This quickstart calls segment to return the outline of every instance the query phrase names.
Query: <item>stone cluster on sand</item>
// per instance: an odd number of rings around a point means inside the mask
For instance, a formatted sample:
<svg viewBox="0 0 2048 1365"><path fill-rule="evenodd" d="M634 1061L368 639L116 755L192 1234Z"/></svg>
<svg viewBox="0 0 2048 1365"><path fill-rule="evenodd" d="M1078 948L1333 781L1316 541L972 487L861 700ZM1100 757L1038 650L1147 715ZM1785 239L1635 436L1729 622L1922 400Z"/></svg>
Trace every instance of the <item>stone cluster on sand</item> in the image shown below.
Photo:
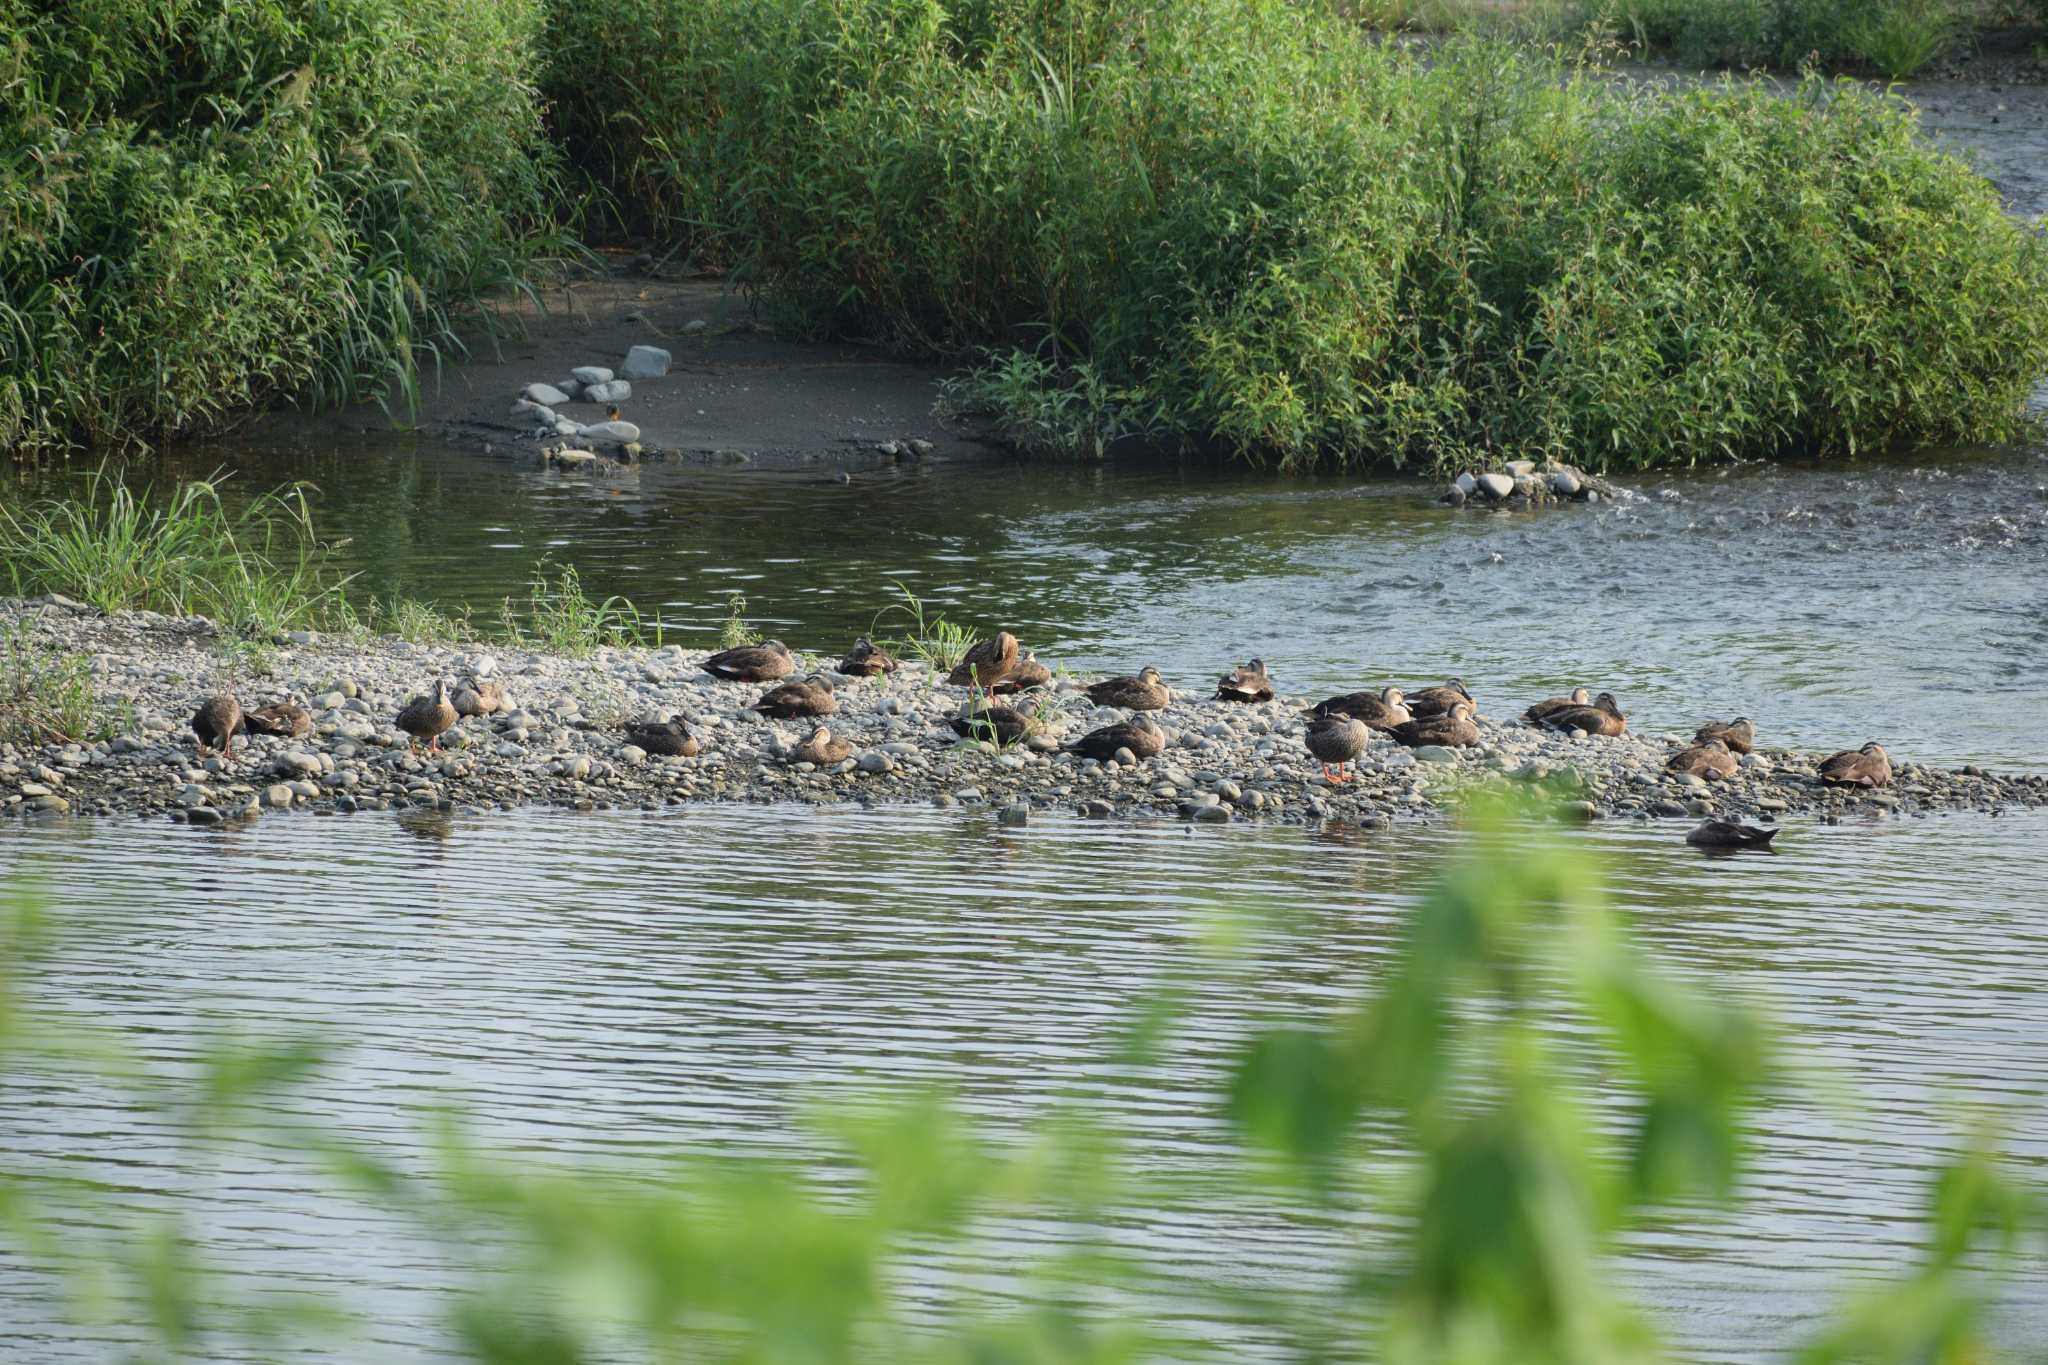
<svg viewBox="0 0 2048 1365"><path fill-rule="evenodd" d="M1438 500L1453 507L1501 508L1511 510L1572 501L1595 503L1614 500L1621 495L1612 484L1573 466L1549 459L1540 465L1530 460L1507 461L1497 470L1460 472Z"/></svg>
<svg viewBox="0 0 2048 1365"><path fill-rule="evenodd" d="M1685 735L1566 736L1481 717L1482 743L1467 749L1403 749L1375 735L1349 783L1330 783L1303 745L1305 697L1242 705L1211 700L1205 685L1151 714L1167 733L1163 753L1127 764L1078 758L1061 747L1127 713L1093 706L1074 679L1007 701L1039 716L1041 732L1007 749L955 736L947 725L969 695L909 661L892 677L835 679L838 712L820 721L767 721L748 709L765 688L713 679L698 668L707 652L682 649L602 649L581 659L497 646L435 647L393 639L305 638L276 648L274 678L241 678L234 688L246 707L297 693L314 716L314 732L297 739L243 736L232 759L197 756L189 723L197 703L227 682L217 632L209 622L133 612L104 617L62 605L0 601L0 627L27 620L36 642L88 659L102 700L132 707L132 718L107 742L0 748L0 808L25 815L142 813L207 824L288 808L334 813L410 806L636 808L695 802L929 802L988 806L1013 822L1038 809L1221 822L1244 817L1346 821L1370 826L1431 817L1479 778L1541 783L1568 811L1587 817L1828 817L2048 805L2048 778L1947 772L1903 762L1887 790L1823 788L1811 754L1759 748L1725 781L1672 775L1663 766ZM440 678L497 680L505 698L497 714L465 718L442 738L443 753L416 751L394 723L400 706ZM656 759L624 738L626 722L674 713L702 746L697 757ZM824 767L791 759L819 723L852 743L847 758ZM812 656L805 668L830 670L836 653Z"/></svg>
<svg viewBox="0 0 2048 1365"><path fill-rule="evenodd" d="M629 459L638 455L641 431L637 424L609 415L598 421L579 421L559 410L575 402L610 408L633 397L632 382L666 376L673 360L667 349L645 345L632 345L617 372L608 367L589 365L573 367L568 376L552 383L538 381L527 384L512 404L511 415L533 420L532 435L539 439L572 438L580 445L551 447L544 457L564 465L596 460L596 452L583 447L610 446Z"/></svg>

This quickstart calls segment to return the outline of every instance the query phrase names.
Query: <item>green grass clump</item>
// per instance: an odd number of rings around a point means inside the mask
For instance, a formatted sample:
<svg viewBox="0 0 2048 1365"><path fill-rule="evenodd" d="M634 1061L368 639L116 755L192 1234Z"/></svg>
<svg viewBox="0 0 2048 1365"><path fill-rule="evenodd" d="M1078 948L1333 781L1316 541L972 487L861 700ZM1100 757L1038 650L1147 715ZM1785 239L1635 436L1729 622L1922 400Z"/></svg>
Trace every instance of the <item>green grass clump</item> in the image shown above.
<svg viewBox="0 0 2048 1365"><path fill-rule="evenodd" d="M577 570L571 564L560 564L550 574L550 561L544 558L537 564L530 579L527 599L522 606L508 597L501 608L501 627L508 642L573 657L585 656L600 647L659 646L663 635L660 619L646 620L630 600L616 595L597 602L584 591Z"/></svg>
<svg viewBox="0 0 2048 1365"><path fill-rule="evenodd" d="M530 80L542 0L180 0L99 0L87 7L45 0L0 1L0 449L139 445L217 424L225 415L281 396L318 402L414 389L420 360L449 352L453 308L521 280L538 245L555 172Z"/></svg>
<svg viewBox="0 0 2048 1365"><path fill-rule="evenodd" d="M106 612L134 609L210 617L229 630L254 636L323 623L342 600L348 579L330 568L331 549L315 537L305 485L292 485L258 496L235 512L222 499L219 479L183 481L165 498L130 486L120 474L102 465L73 496L45 498L19 509L0 506L0 557L14 595L56 592Z"/></svg>
<svg viewBox="0 0 2048 1365"><path fill-rule="evenodd" d="M1277 0L977 0L943 8L916 0L626 0L556 11L551 83L572 158L606 166L623 214L730 266L791 333L880 339L902 352L957 359L993 354L954 394L958 405L990 407L1019 443L1093 453L1134 422L1168 442L1221 447L1257 464L1451 467L1504 455L1553 456L1598 469L2012 436L2048 356L2048 248L1963 164L1914 140L1911 110L1871 91L1810 81L1791 99L1742 82L1660 99L1483 41L1456 40L1419 59L1321 6Z"/></svg>
<svg viewBox="0 0 2048 1365"><path fill-rule="evenodd" d="M920 660L927 666L929 679L941 678L958 665L977 638L971 629L948 620L941 614L927 612L925 605L901 580L893 583L901 599L882 608L872 620L869 635L879 646L897 655Z"/></svg>
<svg viewBox="0 0 2048 1365"><path fill-rule="evenodd" d="M30 626L23 622L0 637L0 743L34 746L71 742L89 742L108 738L115 732L116 712L100 699L88 659L37 644Z"/></svg>

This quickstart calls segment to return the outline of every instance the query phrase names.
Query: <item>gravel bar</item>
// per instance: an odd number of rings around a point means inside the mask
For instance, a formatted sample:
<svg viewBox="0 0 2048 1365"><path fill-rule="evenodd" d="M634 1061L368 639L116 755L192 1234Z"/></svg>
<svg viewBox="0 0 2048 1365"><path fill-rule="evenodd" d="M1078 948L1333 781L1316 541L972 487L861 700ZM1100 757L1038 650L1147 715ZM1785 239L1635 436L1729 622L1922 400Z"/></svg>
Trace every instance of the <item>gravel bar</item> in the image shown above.
<svg viewBox="0 0 2048 1365"><path fill-rule="evenodd" d="M698 668L706 650L604 648L579 658L498 645L443 646L298 633L269 652L270 677L240 676L233 688L245 709L295 695L313 712L314 732L298 739L245 736L231 761L197 755L189 721L199 701L229 681L219 630L210 621L137 611L104 616L60 599L0 600L0 627L26 626L37 644L89 660L101 700L124 714L115 736L98 744L0 745L0 804L17 817L141 815L210 826L288 810L333 814L418 807L472 810L543 805L585 810L647 809L698 802L928 804L986 807L1010 825L1053 808L1104 817L1347 822L1372 827L1434 819L1480 779L1540 784L1565 815L1583 818L1873 818L1947 810L1989 811L2048 805L2048 776L1937 770L1894 755L1893 784L1879 791L1822 787L1815 775L1816 754L1759 747L1729 779L1710 781L1666 773L1665 761L1690 734L1560 735L1481 715L1478 747L1409 750L1375 734L1350 783L1332 784L1302 746L1304 697L1248 705L1208 700L1211 682L1152 715L1168 732L1164 753L1128 765L1080 759L1059 747L1126 714L1091 705L1075 679L1060 678L1041 700L1044 731L1006 750L955 736L945 725L968 695L908 661L892 678L834 680L839 712L821 721L768 721L746 709L766 687L715 680ZM508 697L500 714L463 719L437 753L415 750L393 723L399 707L443 676L496 678ZM624 740L623 724L669 712L684 721L703 746L696 758L653 759ZM827 768L788 760L789 752L821 722L853 743L852 756ZM1532 698L1492 700L1481 685L1479 705L1516 716ZM829 671L838 653L809 660Z"/></svg>

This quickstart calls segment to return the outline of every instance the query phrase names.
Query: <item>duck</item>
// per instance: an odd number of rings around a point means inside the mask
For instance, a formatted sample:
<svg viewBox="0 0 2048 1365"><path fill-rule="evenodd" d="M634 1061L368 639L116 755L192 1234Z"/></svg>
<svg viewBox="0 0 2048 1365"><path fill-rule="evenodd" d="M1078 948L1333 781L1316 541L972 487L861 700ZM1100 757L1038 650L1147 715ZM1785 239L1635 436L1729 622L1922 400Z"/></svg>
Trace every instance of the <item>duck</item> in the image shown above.
<svg viewBox="0 0 2048 1365"><path fill-rule="evenodd" d="M1548 716L1562 711L1589 706L1591 702L1591 695L1588 689L1582 686L1574 689L1568 697L1556 697L1543 700L1533 704L1524 711L1522 719L1526 725L1541 726Z"/></svg>
<svg viewBox="0 0 2048 1365"><path fill-rule="evenodd" d="M230 693L219 693L207 697L201 701L191 720L191 727L195 735L197 752L203 757L209 746L220 749L226 758L232 759L232 738L241 727L242 713L238 700Z"/></svg>
<svg viewBox="0 0 2048 1365"><path fill-rule="evenodd" d="M820 766L829 766L842 762L852 755L853 747L849 741L832 733L828 728L821 726L814 729L810 735L789 751L788 761L792 763L808 762Z"/></svg>
<svg viewBox="0 0 2048 1365"><path fill-rule="evenodd" d="M436 678L432 694L414 696L397 714L396 725L416 740L427 739L430 751L439 749L438 737L457 724L459 717L449 697L449 687L446 679Z"/></svg>
<svg viewBox="0 0 2048 1365"><path fill-rule="evenodd" d="M1667 762L1667 769L1674 773L1699 777L1705 779L1724 779L1733 775L1739 767L1736 757L1721 739L1715 738L1690 746L1673 755Z"/></svg>
<svg viewBox="0 0 2048 1365"><path fill-rule="evenodd" d="M1414 720L1423 720L1448 715L1455 705L1469 704L1476 716L1476 702L1461 679L1453 677L1442 686L1423 689L1406 696L1404 700Z"/></svg>
<svg viewBox="0 0 2048 1365"><path fill-rule="evenodd" d="M989 690L996 695L1013 695L1026 690L1044 687L1050 684L1053 676L1051 670L1037 660L1034 653L1026 649L1007 674L992 685Z"/></svg>
<svg viewBox="0 0 2048 1365"><path fill-rule="evenodd" d="M706 658L700 666L704 670L723 680L745 682L770 682L784 677L795 671L796 661L788 649L780 640L770 640L760 644L740 646L718 652Z"/></svg>
<svg viewBox="0 0 2048 1365"><path fill-rule="evenodd" d="M1711 739L1719 739L1734 753L1745 755L1752 753L1755 736L1754 724L1746 717L1740 717L1728 722L1711 722L1698 728L1694 737L1695 743L1703 743Z"/></svg>
<svg viewBox="0 0 2048 1365"><path fill-rule="evenodd" d="M1245 703L1271 702L1275 694L1263 659L1252 658L1244 665L1234 669L1219 680L1215 699Z"/></svg>
<svg viewBox="0 0 2048 1365"><path fill-rule="evenodd" d="M838 672L849 676L870 677L894 673L899 667L898 662L893 656L876 646L868 636L862 635L856 639L852 648L838 665Z"/></svg>
<svg viewBox="0 0 2048 1365"><path fill-rule="evenodd" d="M946 677L950 685L989 687L1002 680L1016 666L1019 655L1019 640L1008 631L998 631L993 639L978 642L966 650L959 662Z"/></svg>
<svg viewBox="0 0 2048 1365"><path fill-rule="evenodd" d="M1691 846L1712 850L1744 850L1771 851L1771 843L1780 830L1775 827L1759 827L1723 820L1707 820L1687 833L1686 842Z"/></svg>
<svg viewBox="0 0 2048 1365"><path fill-rule="evenodd" d="M966 739L992 740L1002 747L1018 743L1035 732L1038 726L1033 718L1008 706L998 705L980 706L971 701L946 723L956 734Z"/></svg>
<svg viewBox="0 0 2048 1365"><path fill-rule="evenodd" d="M1591 706L1572 706L1546 715L1540 723L1543 727L1565 733L1575 730L1606 736L1618 736L1626 732L1626 721L1613 695L1602 691Z"/></svg>
<svg viewBox="0 0 2048 1365"><path fill-rule="evenodd" d="M242 713L239 728L245 733L287 738L300 738L312 732L313 719L309 711L295 699L271 704Z"/></svg>
<svg viewBox="0 0 2048 1365"><path fill-rule="evenodd" d="M1892 773L1887 752L1876 741L1870 741L1857 750L1839 752L1825 759L1818 767L1819 780L1828 785L1852 785L1874 788L1888 786Z"/></svg>
<svg viewBox="0 0 2048 1365"><path fill-rule="evenodd" d="M459 716L468 717L493 715L504 709L505 693L501 682L470 677L462 680L450 698Z"/></svg>
<svg viewBox="0 0 2048 1365"><path fill-rule="evenodd" d="M1156 667L1147 664L1137 674L1110 678L1091 685L1085 689L1085 693L1094 705L1136 711L1164 710L1170 703L1170 692Z"/></svg>
<svg viewBox="0 0 2048 1365"><path fill-rule="evenodd" d="M1358 720L1369 728L1385 732L1414 718L1401 689L1389 686L1376 693L1360 691L1329 698L1312 708L1315 716L1342 715Z"/></svg>
<svg viewBox="0 0 2048 1365"><path fill-rule="evenodd" d="M1393 727L1388 732L1397 742L1409 747L1432 745L1451 747L1475 746L1481 742L1478 728L1473 718L1477 710L1469 700L1456 701L1445 714L1416 718Z"/></svg>
<svg viewBox="0 0 2048 1365"><path fill-rule="evenodd" d="M1068 751L1103 762L1112 761L1119 749L1128 749L1138 760L1153 757L1162 752L1165 746L1165 733L1148 715L1140 712L1129 720L1090 731L1068 747Z"/></svg>
<svg viewBox="0 0 2048 1365"><path fill-rule="evenodd" d="M768 691L753 704L751 709L765 716L777 719L790 719L835 714L838 708L830 681L821 674L814 673L804 680L785 683Z"/></svg>
<svg viewBox="0 0 2048 1365"><path fill-rule="evenodd" d="M1304 737L1305 748L1323 765L1324 776L1330 779L1332 764L1336 767L1335 782L1350 781L1348 767L1366 748L1371 731L1361 720L1342 712L1333 710L1314 715L1308 722Z"/></svg>
<svg viewBox="0 0 2048 1365"><path fill-rule="evenodd" d="M673 714L664 714L660 720L630 723L625 730L626 741L652 757L694 757L701 751L700 743Z"/></svg>

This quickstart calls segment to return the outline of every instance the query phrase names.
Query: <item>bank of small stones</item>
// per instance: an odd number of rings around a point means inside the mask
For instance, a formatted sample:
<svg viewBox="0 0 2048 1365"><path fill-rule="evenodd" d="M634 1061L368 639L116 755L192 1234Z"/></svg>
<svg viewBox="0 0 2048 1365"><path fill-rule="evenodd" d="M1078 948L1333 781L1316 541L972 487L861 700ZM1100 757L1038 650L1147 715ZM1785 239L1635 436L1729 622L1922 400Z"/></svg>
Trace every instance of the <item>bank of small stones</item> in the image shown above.
<svg viewBox="0 0 2048 1365"><path fill-rule="evenodd" d="M1449 506L1514 510L1570 502L1594 503L1617 500L1622 495L1616 487L1602 479L1570 465L1552 460L1539 465L1534 461L1520 460L1506 462L1497 470L1460 472L1437 500Z"/></svg>
<svg viewBox="0 0 2048 1365"><path fill-rule="evenodd" d="M697 668L706 654L681 648L605 649L577 660L512 649L299 637L275 650L274 676L234 681L245 707L297 693L314 715L314 732L298 740L244 735L232 760L197 756L188 721L200 699L227 683L217 630L209 622L134 611L105 618L66 605L0 602L0 626L26 619L42 645L90 659L101 699L131 714L109 741L0 749L0 802L17 816L140 815L210 826L290 809L335 814L405 808L476 809L545 805L585 810L636 809L705 802L916 803L987 808L1008 825L1054 809L1094 816L1350 823L1370 827L1434 818L1451 798L1487 778L1542 785L1566 815L1587 818L1863 818L1958 809L1992 811L2048 804L2048 779L1898 765L1892 787L1877 792L1821 788L1812 754L1760 749L1726 782L1669 775L1663 766L1682 736L1569 737L1482 718L1478 748L1406 750L1376 735L1350 784L1330 784L1302 746L1304 697L1251 706L1213 701L1204 685L1154 715L1169 736L1161 756L1128 764L1079 759L1059 746L1125 713L1093 706L1067 679L1039 699L1046 730L1009 750L956 737L945 725L967 696L909 662L891 679L835 678L839 712L821 722L853 742L852 756L828 769L787 759L818 721L768 722L746 709L765 688L714 680ZM438 676L495 678L507 694L500 714L463 719L436 753L415 750L393 722L399 708ZM623 739L625 721L674 712L699 739L704 752L694 758L654 759ZM806 661L827 671L837 655Z"/></svg>

